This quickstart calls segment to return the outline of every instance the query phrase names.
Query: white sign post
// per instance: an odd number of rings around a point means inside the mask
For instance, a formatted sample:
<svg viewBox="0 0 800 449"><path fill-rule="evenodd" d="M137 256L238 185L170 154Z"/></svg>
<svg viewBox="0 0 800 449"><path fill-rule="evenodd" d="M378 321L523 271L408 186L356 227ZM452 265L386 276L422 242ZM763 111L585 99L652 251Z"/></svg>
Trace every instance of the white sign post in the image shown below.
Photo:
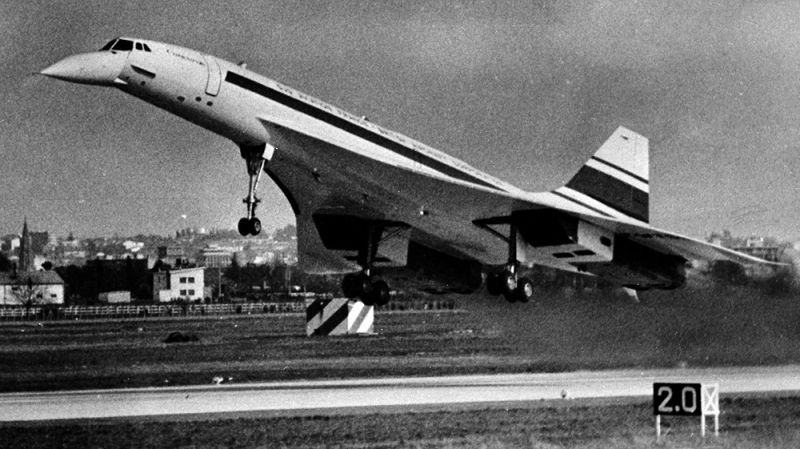
<svg viewBox="0 0 800 449"><path fill-rule="evenodd" d="M706 416L709 415L713 415L714 421L715 436L719 436L719 416L720 412L719 405L719 386L716 384L706 384L702 385L702 399L701 434L704 438L705 434Z"/></svg>
<svg viewBox="0 0 800 449"><path fill-rule="evenodd" d="M706 425L706 416L714 415L715 436L719 436L719 389L718 384L680 383L653 383L653 402L656 426L657 441L661 438L661 416L701 416L701 436L705 437Z"/></svg>

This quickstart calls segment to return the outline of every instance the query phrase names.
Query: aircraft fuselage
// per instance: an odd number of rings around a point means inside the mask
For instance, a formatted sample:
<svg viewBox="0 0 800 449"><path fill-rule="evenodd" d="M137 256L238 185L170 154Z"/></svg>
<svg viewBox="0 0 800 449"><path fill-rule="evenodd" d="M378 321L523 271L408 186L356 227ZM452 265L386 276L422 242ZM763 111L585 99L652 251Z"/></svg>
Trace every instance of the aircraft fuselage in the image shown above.
<svg viewBox="0 0 800 449"><path fill-rule="evenodd" d="M297 218L301 268L312 273L348 273L380 266L410 268L407 278L426 278L430 269L453 285L462 274L469 289L480 285L480 265L504 265L509 288L516 291L517 266L539 264L562 270L598 275L616 284L636 288L674 288L684 283L686 256L752 261L742 254L649 226L649 152L647 138L620 127L566 186L550 192L526 192L474 168L460 160L255 73L239 65L194 50L148 40L121 38L111 41L101 51L71 56L43 70L42 74L72 82L115 87L237 143L251 179L247 203L248 215L240 221L239 232L255 234L255 208L258 202L254 195L262 168L285 194Z"/></svg>

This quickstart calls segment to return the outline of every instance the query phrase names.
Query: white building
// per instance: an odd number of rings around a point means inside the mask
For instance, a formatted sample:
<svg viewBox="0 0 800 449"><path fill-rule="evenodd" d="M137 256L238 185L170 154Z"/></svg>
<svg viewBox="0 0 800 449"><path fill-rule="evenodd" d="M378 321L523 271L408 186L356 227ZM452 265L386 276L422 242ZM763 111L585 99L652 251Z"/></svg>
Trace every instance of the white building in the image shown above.
<svg viewBox="0 0 800 449"><path fill-rule="evenodd" d="M29 300L31 305L64 304L64 281L55 271L30 271L30 272L8 273L0 273L0 305L25 305Z"/></svg>
<svg viewBox="0 0 800 449"><path fill-rule="evenodd" d="M170 302L178 300L187 300L194 301L204 299L204 267L197 267L195 268L188 268L176 269L153 273L153 285L154 299L160 302Z"/></svg>

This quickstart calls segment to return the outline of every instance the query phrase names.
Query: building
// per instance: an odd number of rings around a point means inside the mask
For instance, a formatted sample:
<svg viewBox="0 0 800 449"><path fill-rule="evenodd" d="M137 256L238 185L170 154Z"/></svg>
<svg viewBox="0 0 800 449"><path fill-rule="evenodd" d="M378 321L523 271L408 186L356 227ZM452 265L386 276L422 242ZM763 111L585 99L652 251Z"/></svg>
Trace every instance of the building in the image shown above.
<svg viewBox="0 0 800 449"><path fill-rule="evenodd" d="M206 267L219 268L224 268L229 266L232 264L234 252L220 247L218 246L210 245L200 251L200 264Z"/></svg>
<svg viewBox="0 0 800 449"><path fill-rule="evenodd" d="M21 240L19 234L10 234L2 237L2 245L0 249L10 255L12 254L19 248Z"/></svg>
<svg viewBox="0 0 800 449"><path fill-rule="evenodd" d="M204 272L204 267L172 269L161 271L157 271L153 273L153 300L157 302L170 302L180 300L198 301L204 298L205 291Z"/></svg>
<svg viewBox="0 0 800 449"><path fill-rule="evenodd" d="M0 273L0 305L25 305L64 304L64 281L55 271L29 271L21 272Z"/></svg>
<svg viewBox="0 0 800 449"><path fill-rule="evenodd" d="M130 292L126 291L113 291L111 292L102 292L98 294L98 301L102 303L112 304L129 303L132 301Z"/></svg>
<svg viewBox="0 0 800 449"><path fill-rule="evenodd" d="M157 249L157 255L159 260L166 264L175 267L188 264L188 260L186 257L183 247L175 245L169 246L159 246Z"/></svg>
<svg viewBox="0 0 800 449"><path fill-rule="evenodd" d="M778 262L781 251L779 247L775 246L753 246L737 247L731 248L735 251L750 255L767 261Z"/></svg>

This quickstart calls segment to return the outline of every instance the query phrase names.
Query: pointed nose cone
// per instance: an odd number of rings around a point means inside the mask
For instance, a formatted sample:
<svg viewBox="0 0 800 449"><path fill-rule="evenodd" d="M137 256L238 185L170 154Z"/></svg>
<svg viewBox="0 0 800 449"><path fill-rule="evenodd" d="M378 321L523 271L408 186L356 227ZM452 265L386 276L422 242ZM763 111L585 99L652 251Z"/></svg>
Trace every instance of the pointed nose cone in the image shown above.
<svg viewBox="0 0 800 449"><path fill-rule="evenodd" d="M50 77L76 83L109 86L119 82L118 77L124 67L126 54L122 53L102 52L95 52L70 56L42 70L40 74Z"/></svg>

